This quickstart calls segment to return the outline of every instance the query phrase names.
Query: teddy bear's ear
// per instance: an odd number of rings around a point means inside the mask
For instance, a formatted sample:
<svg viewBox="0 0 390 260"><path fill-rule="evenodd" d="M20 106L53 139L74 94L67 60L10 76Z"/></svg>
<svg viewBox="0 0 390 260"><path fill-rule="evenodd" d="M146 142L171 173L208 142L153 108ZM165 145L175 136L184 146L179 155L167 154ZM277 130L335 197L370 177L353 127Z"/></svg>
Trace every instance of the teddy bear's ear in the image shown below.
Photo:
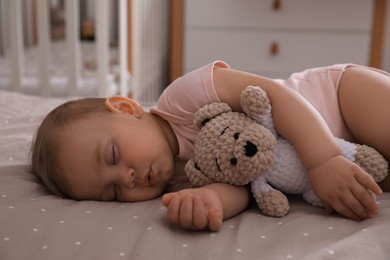
<svg viewBox="0 0 390 260"><path fill-rule="evenodd" d="M276 137L278 136L277 132L275 128L273 119L272 114L272 109L271 104L266 92L257 86L248 86L241 94L241 106L245 114L252 118L257 122L265 127Z"/></svg>
<svg viewBox="0 0 390 260"><path fill-rule="evenodd" d="M196 186L199 187L207 185L213 183L213 181L204 174L199 167L196 162L195 159L190 159L185 166L185 171L191 183Z"/></svg>
<svg viewBox="0 0 390 260"><path fill-rule="evenodd" d="M269 99L266 92L259 87L257 86L249 86L244 90L242 91L241 96L241 106L246 114L251 117L254 118L258 117L266 113L267 110L271 110L270 100Z"/></svg>
<svg viewBox="0 0 390 260"><path fill-rule="evenodd" d="M213 118L221 114L232 111L230 107L227 103L219 102L215 102L217 103L212 103L204 106L197 111L194 115L193 117L194 123L196 123L200 129L202 127Z"/></svg>

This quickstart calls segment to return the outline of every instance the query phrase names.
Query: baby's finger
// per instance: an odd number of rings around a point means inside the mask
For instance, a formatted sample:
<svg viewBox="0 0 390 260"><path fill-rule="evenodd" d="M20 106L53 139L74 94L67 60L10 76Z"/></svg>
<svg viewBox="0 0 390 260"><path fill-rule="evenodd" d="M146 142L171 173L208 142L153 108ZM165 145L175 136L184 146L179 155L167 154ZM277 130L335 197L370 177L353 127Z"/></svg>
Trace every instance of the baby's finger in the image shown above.
<svg viewBox="0 0 390 260"><path fill-rule="evenodd" d="M193 200L194 198L192 194L185 194L182 200L180 208L179 217L180 227L184 228L185 229L193 229L193 206L194 208Z"/></svg>
<svg viewBox="0 0 390 260"><path fill-rule="evenodd" d="M348 218L353 219L357 221L361 221L362 219L359 215L355 214L355 212L349 208L349 206L342 201L341 200L337 200L332 202L332 208L337 212L343 216Z"/></svg>
<svg viewBox="0 0 390 260"><path fill-rule="evenodd" d="M371 175L364 173L360 174L356 174L356 178L359 183L367 189L372 191L373 192L377 195L381 195L383 192L379 185L377 184Z"/></svg>
<svg viewBox="0 0 390 260"><path fill-rule="evenodd" d="M179 214L180 210L181 198L180 196L172 196L172 198L169 203L167 207L167 217L170 223L177 225L179 224Z"/></svg>
<svg viewBox="0 0 390 260"><path fill-rule="evenodd" d="M376 202L370 193L370 191L362 187L356 187L351 189L354 196L359 202L363 208L365 212L365 214L359 214L358 211L361 208L354 210L354 211L362 217L365 218L371 217L377 214L379 211L378 204L377 206Z"/></svg>
<svg viewBox="0 0 390 260"><path fill-rule="evenodd" d="M209 221L209 229L214 232L219 231L220 227L221 228L223 220L223 217L221 213L217 210L212 208L213 209L209 209L207 213Z"/></svg>
<svg viewBox="0 0 390 260"><path fill-rule="evenodd" d="M167 193L162 196L162 200L161 200L163 204L163 205L167 207L174 196L174 193Z"/></svg>
<svg viewBox="0 0 390 260"><path fill-rule="evenodd" d="M203 202L199 196L195 196L194 199L194 205L193 218L193 222L195 229L199 230L206 229L208 225L208 220L205 206Z"/></svg>
<svg viewBox="0 0 390 260"><path fill-rule="evenodd" d="M371 215L367 210L367 209L361 202L357 196L352 192L348 192L342 199L342 200L346 206L347 207L357 216L359 217L357 218L353 217L353 219L359 220L364 219L371 217ZM358 192L359 196L361 196L360 194L362 193Z"/></svg>

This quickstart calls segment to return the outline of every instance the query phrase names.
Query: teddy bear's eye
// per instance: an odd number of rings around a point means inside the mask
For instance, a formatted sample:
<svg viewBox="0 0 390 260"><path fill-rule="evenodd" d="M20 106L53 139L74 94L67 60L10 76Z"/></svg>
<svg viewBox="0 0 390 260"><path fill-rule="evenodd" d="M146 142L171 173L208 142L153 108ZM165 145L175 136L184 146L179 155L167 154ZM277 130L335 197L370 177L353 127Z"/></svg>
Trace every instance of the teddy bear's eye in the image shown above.
<svg viewBox="0 0 390 260"><path fill-rule="evenodd" d="M231 157L230 162L232 165L236 165L237 163L237 159L236 158L232 158Z"/></svg>
<svg viewBox="0 0 390 260"><path fill-rule="evenodd" d="M237 132L236 132L233 137L234 137L235 140L239 140L238 139L241 133Z"/></svg>

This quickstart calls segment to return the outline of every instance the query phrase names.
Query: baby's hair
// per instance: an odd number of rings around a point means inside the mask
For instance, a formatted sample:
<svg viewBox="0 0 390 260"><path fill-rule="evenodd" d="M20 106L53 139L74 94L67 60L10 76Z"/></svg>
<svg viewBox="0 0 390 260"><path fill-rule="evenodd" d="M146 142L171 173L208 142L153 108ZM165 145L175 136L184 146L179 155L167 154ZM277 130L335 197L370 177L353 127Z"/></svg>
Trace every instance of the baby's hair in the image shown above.
<svg viewBox="0 0 390 260"><path fill-rule="evenodd" d="M62 137L62 130L73 123L79 120L84 119L92 115L109 113L104 104L104 98L86 98L84 99L74 100L66 102L60 105L47 114L40 125L33 140L31 150L31 157L32 173L41 179L44 185L53 193L63 198L68 198L66 190L66 181L59 169L59 157L58 153L61 143L66 142Z"/></svg>

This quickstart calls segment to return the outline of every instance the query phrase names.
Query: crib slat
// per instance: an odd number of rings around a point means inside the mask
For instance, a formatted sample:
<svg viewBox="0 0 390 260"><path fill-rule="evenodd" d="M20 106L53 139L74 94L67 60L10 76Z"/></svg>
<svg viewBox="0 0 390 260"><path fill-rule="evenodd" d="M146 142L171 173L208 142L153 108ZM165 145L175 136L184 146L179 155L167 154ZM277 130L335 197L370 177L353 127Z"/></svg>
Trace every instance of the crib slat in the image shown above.
<svg viewBox="0 0 390 260"><path fill-rule="evenodd" d="M6 14L8 13L9 14L11 9L7 6L5 4L5 2L4 1L0 1L0 15L1 13L0 20L0 34L2 34L2 36L0 38L0 53L3 54L4 54L8 46L8 39L4 36L9 34L8 28L9 18L10 17ZM9 8L6 10L5 11L6 7Z"/></svg>
<svg viewBox="0 0 390 260"><path fill-rule="evenodd" d="M81 67L80 48L79 36L78 32L79 24L79 5L78 0L65 0L66 24L66 33L67 51L68 73L69 79L68 84L68 96L77 96L77 88L79 84Z"/></svg>
<svg viewBox="0 0 390 260"><path fill-rule="evenodd" d="M40 73L40 92L42 96L50 96L51 92L49 78L49 66L50 50L49 27L49 13L48 4L47 0L39 0L37 2L38 36L39 61Z"/></svg>
<svg viewBox="0 0 390 260"><path fill-rule="evenodd" d="M26 46L31 46L35 43L34 40L34 32L35 28L34 21L34 16L32 11L34 6L34 5L33 1L29 0L31 1L24 1L24 6L25 4L26 11L24 14L26 17L25 21L26 20L27 22L23 25L25 26L24 31L24 36L27 38L23 40L26 44Z"/></svg>
<svg viewBox="0 0 390 260"><path fill-rule="evenodd" d="M127 36L128 38L127 31L127 0L119 0L119 6L118 4L119 12L119 49L119 65L120 69L119 74L119 90L120 95L126 96L128 95L127 80L128 72L127 49Z"/></svg>
<svg viewBox="0 0 390 260"><path fill-rule="evenodd" d="M96 6L96 22L96 29L97 27L96 36L96 49L97 53L96 54L97 60L98 96L105 97L110 94L109 87L107 83L108 67L108 47L109 49L108 42L108 1L104 0L98 0L95 2Z"/></svg>
<svg viewBox="0 0 390 260"><path fill-rule="evenodd" d="M13 90L17 92L22 92L22 76L24 68L23 65L23 55L24 55L22 43L23 41L22 32L21 1L19 0L15 0L13 1L9 1L9 9L10 24L14 25L12 30L10 30L10 40L11 68L12 78L11 82Z"/></svg>
<svg viewBox="0 0 390 260"><path fill-rule="evenodd" d="M132 0L131 17L131 22L132 30L131 28L132 36L131 35L132 42L132 71L131 86L132 96L135 100L139 101L141 100L140 89L140 66L142 65L141 54L142 48L141 50L142 42L142 31L140 27L141 11L140 13L141 2L138 0Z"/></svg>

